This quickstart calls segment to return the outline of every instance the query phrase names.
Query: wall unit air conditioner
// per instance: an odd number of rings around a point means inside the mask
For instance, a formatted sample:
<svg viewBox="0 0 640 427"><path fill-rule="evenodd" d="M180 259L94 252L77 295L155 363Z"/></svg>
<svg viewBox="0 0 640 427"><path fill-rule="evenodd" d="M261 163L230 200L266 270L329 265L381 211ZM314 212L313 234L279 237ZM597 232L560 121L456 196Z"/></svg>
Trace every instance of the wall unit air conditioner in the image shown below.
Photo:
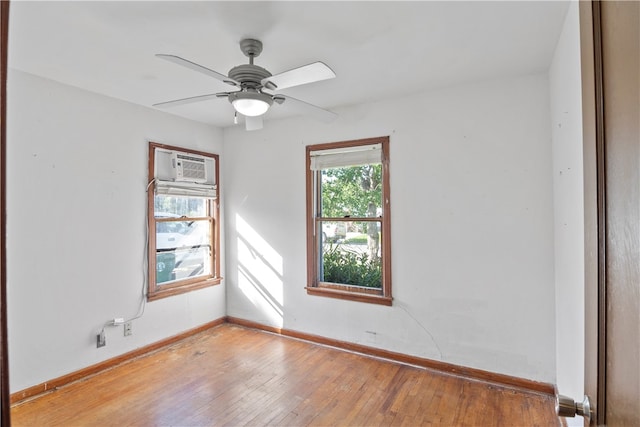
<svg viewBox="0 0 640 427"><path fill-rule="evenodd" d="M174 181L181 181L202 183L207 182L207 169L205 166L205 158L191 154L177 153L174 152L172 158L172 163L175 173Z"/></svg>

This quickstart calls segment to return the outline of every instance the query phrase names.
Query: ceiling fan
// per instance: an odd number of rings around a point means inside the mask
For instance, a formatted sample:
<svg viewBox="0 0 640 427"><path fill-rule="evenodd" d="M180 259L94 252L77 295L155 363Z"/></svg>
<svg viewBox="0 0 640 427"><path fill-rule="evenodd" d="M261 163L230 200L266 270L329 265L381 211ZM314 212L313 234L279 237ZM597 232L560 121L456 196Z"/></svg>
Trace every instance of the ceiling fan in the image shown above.
<svg viewBox="0 0 640 427"><path fill-rule="evenodd" d="M254 64L254 60L262 51L263 46L261 41L254 39L243 39L240 43L240 49L249 59L249 64L244 64L233 67L229 72L227 76L178 56L165 54L156 54L157 57L207 75L239 89L231 92L224 92L202 95L153 104L153 106L162 108L176 106L218 98L227 98L236 111L236 119L238 113L245 117L245 125L247 130L261 129L263 125L262 117L274 103L279 104L286 102L299 110L303 113L311 115L322 121L328 122L338 117L335 113L286 95L269 93L265 90L274 91L337 77L335 73L325 64L321 62L316 62L273 75L267 70Z"/></svg>

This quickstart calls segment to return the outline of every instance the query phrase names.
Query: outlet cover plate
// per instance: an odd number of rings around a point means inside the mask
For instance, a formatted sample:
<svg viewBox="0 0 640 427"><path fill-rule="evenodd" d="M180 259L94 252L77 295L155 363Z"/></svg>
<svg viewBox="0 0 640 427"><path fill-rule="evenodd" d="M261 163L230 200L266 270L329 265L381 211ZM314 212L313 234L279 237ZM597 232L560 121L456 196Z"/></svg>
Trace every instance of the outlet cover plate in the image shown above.
<svg viewBox="0 0 640 427"><path fill-rule="evenodd" d="M97 335L97 348L104 347L106 344L106 337L104 331L103 331L98 334Z"/></svg>

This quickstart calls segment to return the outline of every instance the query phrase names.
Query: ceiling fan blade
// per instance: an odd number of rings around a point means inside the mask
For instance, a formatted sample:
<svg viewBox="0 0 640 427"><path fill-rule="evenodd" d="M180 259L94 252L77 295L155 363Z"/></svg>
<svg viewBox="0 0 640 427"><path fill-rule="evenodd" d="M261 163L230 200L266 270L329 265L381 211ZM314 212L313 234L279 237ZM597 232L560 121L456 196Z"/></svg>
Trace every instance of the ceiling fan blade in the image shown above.
<svg viewBox="0 0 640 427"><path fill-rule="evenodd" d="M151 106L162 108L171 107L193 103L205 101L212 99L221 97L228 96L228 93L218 93L214 94L201 95L164 102L154 104Z"/></svg>
<svg viewBox="0 0 640 427"><path fill-rule="evenodd" d="M245 127L247 131L258 130L263 128L263 120L262 116L245 116Z"/></svg>
<svg viewBox="0 0 640 427"><path fill-rule="evenodd" d="M162 54L156 54L157 57L165 60L182 66L201 73L209 76L228 84L235 86L241 85L236 81L222 74L200 65L193 62L180 57L174 55Z"/></svg>
<svg viewBox="0 0 640 427"><path fill-rule="evenodd" d="M316 62L311 64L306 65L283 72L266 78L261 81L262 85L268 89L274 90L277 89L279 90L309 83L335 78L336 76L332 69L322 62Z"/></svg>
<svg viewBox="0 0 640 427"><path fill-rule="evenodd" d="M276 96L279 98L283 98L285 103L300 111L301 113L310 115L317 119L326 123L328 123L334 120L338 117L338 114L309 103L293 98L289 96L279 94L274 96Z"/></svg>

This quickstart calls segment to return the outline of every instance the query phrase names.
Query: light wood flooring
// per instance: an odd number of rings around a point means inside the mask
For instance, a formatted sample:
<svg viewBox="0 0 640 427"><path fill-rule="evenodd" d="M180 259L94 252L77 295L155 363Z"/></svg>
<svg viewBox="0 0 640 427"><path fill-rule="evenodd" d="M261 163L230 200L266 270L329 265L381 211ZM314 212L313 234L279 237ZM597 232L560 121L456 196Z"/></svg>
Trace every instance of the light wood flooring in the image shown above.
<svg viewBox="0 0 640 427"><path fill-rule="evenodd" d="M13 426L236 426L245 425L308 426L342 425L354 426L559 426L552 397L465 379L451 375L381 360L234 325L225 324L188 338L178 343L32 400L13 406L11 413Z"/></svg>

